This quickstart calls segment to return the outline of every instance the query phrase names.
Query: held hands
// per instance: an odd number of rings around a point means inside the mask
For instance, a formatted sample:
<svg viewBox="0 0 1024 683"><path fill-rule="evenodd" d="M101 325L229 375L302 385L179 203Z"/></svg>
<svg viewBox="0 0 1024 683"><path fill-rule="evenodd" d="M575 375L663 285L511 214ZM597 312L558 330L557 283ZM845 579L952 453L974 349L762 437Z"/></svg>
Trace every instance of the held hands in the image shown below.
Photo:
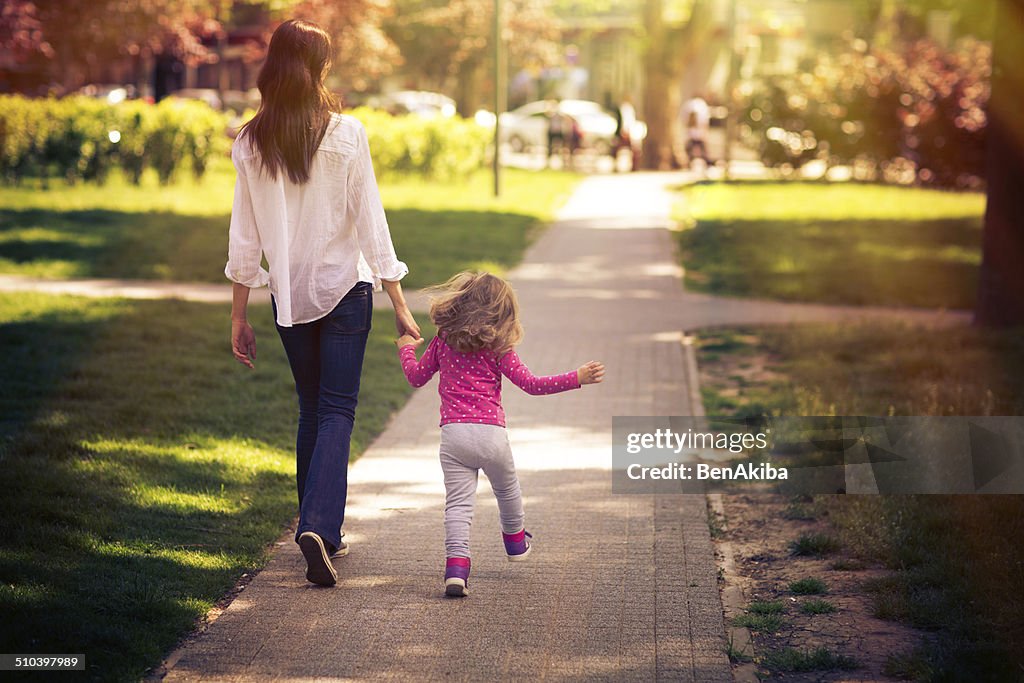
<svg viewBox="0 0 1024 683"><path fill-rule="evenodd" d="M581 366L577 371L577 377L580 385L600 383L603 379L605 371L603 363L596 361L591 361Z"/></svg>
<svg viewBox="0 0 1024 683"><path fill-rule="evenodd" d="M251 369L255 369L252 361L256 359L256 342L254 330L248 322L244 320L239 321L233 319L231 341L233 354L236 360Z"/></svg>
<svg viewBox="0 0 1024 683"><path fill-rule="evenodd" d="M396 327L397 333L401 336L410 336L415 339L422 341L421 332L419 327L407 306L400 306L395 308L396 322Z"/></svg>
<svg viewBox="0 0 1024 683"><path fill-rule="evenodd" d="M423 343L423 337L417 338L407 333L401 335L395 342L399 349L400 348L409 345L417 347Z"/></svg>

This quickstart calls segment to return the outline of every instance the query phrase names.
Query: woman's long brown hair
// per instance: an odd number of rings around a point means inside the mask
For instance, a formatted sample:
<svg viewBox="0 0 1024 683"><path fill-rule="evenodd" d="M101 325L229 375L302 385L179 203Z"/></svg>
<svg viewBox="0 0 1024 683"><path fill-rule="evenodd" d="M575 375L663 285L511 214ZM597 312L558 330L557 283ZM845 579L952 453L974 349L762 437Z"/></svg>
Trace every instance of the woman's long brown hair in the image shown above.
<svg viewBox="0 0 1024 683"><path fill-rule="evenodd" d="M323 83L331 65L331 43L328 34L316 24L301 20L288 20L275 30L271 39L266 60L260 71L257 83L262 99L258 113L243 128L259 152L261 171L276 179L283 170L292 182L299 184L309 181L312 159L326 132L332 112L339 110L337 101Z"/></svg>

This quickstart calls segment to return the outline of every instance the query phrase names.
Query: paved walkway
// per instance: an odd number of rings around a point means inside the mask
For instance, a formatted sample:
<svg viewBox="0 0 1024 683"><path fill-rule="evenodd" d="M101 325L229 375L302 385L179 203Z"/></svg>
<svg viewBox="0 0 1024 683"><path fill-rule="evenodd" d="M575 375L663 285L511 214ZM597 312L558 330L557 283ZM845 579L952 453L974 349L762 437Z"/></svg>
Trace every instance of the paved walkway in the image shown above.
<svg viewBox="0 0 1024 683"><path fill-rule="evenodd" d="M530 250L512 276L521 298L527 335L520 353L536 373L560 372L594 358L609 366L605 383L558 396L530 397L510 387L505 400L535 551L530 562L511 564L504 559L494 501L483 482L473 534L474 562L470 596L459 601L443 598L442 483L436 454L439 436L436 385L418 390L385 432L352 468L346 531L354 549L336 564L340 585L327 591L304 582L302 556L285 540L268 565L207 630L168 658L167 681L303 679L486 680L498 679L731 681L716 573L703 496L611 495L611 416L692 414L680 333L685 305L667 222L670 200L660 182L639 173L627 177L595 177L584 181L555 224Z"/></svg>

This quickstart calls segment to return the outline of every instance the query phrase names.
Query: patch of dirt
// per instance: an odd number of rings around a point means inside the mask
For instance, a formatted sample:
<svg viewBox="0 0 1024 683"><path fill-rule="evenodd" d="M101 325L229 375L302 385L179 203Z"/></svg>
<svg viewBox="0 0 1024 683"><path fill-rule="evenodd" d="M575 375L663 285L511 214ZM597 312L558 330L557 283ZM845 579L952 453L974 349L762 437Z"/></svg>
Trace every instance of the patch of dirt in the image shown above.
<svg viewBox="0 0 1024 683"><path fill-rule="evenodd" d="M781 601L783 625L774 633L752 631L754 656L760 677L768 675L763 659L771 652L789 648L805 651L823 647L835 654L854 658L858 665L856 669L773 674L772 678L802 682L819 681L840 682L897 680L883 674L888 656L909 653L921 642L922 632L901 624L872 617L872 596L863 591L862 586L866 580L888 574L883 568L870 566L840 551L824 557L793 556L789 545L804 533L832 533L825 511L806 499L794 500L780 494L737 494L721 496L725 519L717 522L716 544L720 554L724 545L734 561L730 571L724 573L724 583L738 586L742 593L745 608L752 602ZM814 577L825 582L828 591L822 595L796 595L788 588L791 582ZM825 600L835 606L835 613L810 615L801 612L801 606L813 600ZM852 571L832 568L837 561L843 566L864 567ZM746 610L727 609L727 621Z"/></svg>
<svg viewBox="0 0 1024 683"><path fill-rule="evenodd" d="M874 596L863 589L865 581L889 574L884 568L868 564L841 549L823 557L794 556L789 545L805 534L835 534L827 515L827 508L809 497L793 498L779 494L752 491L712 496L709 520L719 559L719 572L727 623L749 614L746 608L753 602L782 603L782 625L774 632L751 630L751 648L743 640L744 633L733 630L734 650L753 650L753 665L737 660L733 667L739 681L760 678L801 682L897 681L883 673L889 657L912 653L927 634L906 625L873 617ZM763 396L775 385L787 383L787 376L777 371L779 359L761 349L759 336L738 329L704 330L700 335L700 384L740 407ZM789 647L804 652L826 647L832 654L855 659L858 666L848 670L834 669L799 673L770 670L765 658ZM802 579L819 579L827 585L823 595L796 595L789 584ZM804 604L822 599L836 608L833 613L807 614L800 610ZM714 508L719 506L724 517L717 516Z"/></svg>

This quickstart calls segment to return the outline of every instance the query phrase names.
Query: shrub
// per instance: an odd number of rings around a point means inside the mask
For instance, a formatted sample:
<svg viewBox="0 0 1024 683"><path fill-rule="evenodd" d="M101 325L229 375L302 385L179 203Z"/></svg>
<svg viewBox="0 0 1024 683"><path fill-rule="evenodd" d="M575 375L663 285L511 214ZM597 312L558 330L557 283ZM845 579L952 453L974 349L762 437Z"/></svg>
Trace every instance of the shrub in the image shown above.
<svg viewBox="0 0 1024 683"><path fill-rule="evenodd" d="M446 118L425 118L414 115L394 116L382 111L366 108L359 108L347 112L360 120L367 129L370 148L378 174L420 175L439 180L447 180L466 176L486 163L490 131L471 120L458 117Z"/></svg>
<svg viewBox="0 0 1024 683"><path fill-rule="evenodd" d="M793 555L802 556L822 556L834 553L841 548L841 542L835 537L827 534L815 533L806 533L801 535L798 539L790 543L790 550Z"/></svg>
<svg viewBox="0 0 1024 683"><path fill-rule="evenodd" d="M187 161L198 178L203 174L211 155L227 151L226 118L202 102L166 100L154 106L136 100L112 105L102 101L83 97L32 99L19 96L0 96L0 181L13 184L24 178L62 178L69 183L79 180L102 182L113 167L120 165L129 179L138 184L146 167L154 168L162 182L167 183Z"/></svg>
<svg viewBox="0 0 1024 683"><path fill-rule="evenodd" d="M167 99L154 106L141 101L128 101L114 105L92 98L34 99L17 96L0 96L0 182L16 183L26 178L102 181L118 165L131 182L138 184L147 168L154 168L161 183L169 183L180 170L189 167L197 178L203 175L211 158L227 152L230 143L227 117L202 102ZM377 171L382 174L419 175L442 181L463 177L481 167L487 159L490 132L473 121L456 117L428 119L413 115L395 116L376 110L362 108L350 112L365 124Z"/></svg>
<svg viewBox="0 0 1024 683"><path fill-rule="evenodd" d="M864 171L865 178L953 187L979 187L984 175L986 109L990 91L991 45L975 39L963 39L949 51L924 38L893 50L853 48L834 56L826 50L804 64L801 73L768 78L755 87L741 115L748 135L757 141L763 161L770 166L799 166L812 159L822 159L831 164L847 164Z"/></svg>

